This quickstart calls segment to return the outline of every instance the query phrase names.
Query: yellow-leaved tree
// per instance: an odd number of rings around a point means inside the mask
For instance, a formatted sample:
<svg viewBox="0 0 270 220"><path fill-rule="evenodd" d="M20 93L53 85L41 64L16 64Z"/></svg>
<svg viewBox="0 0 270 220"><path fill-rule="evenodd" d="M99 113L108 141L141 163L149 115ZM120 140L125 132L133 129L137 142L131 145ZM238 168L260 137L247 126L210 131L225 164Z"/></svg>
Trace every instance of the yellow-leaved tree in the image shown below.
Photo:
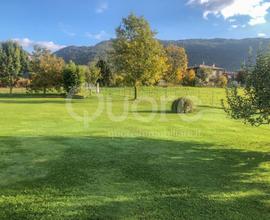
<svg viewBox="0 0 270 220"><path fill-rule="evenodd" d="M167 62L169 67L165 75L164 76L164 80L169 83L175 84L179 84L182 82L187 69L188 64L188 60L186 52L184 48L173 45L169 45L166 49L166 52L168 60Z"/></svg>
<svg viewBox="0 0 270 220"><path fill-rule="evenodd" d="M138 86L143 85L151 85L157 83L165 72L167 71L167 60L165 52L163 47L155 37L156 33L152 31L148 22L142 17L138 17L132 14L123 19L121 24L116 30L116 38L113 42L113 46L112 61L117 72L123 76L124 76L126 84L134 86L135 92L134 99L136 100L138 96Z"/></svg>
<svg viewBox="0 0 270 220"><path fill-rule="evenodd" d="M42 90L45 95L47 91L48 90L54 89L60 91L63 85L63 71L65 63L63 59L55 56L56 55L51 54L49 50L39 47L35 47L31 62L31 82L30 89L33 91L37 91Z"/></svg>
<svg viewBox="0 0 270 220"><path fill-rule="evenodd" d="M194 69L189 69L191 70L187 70L184 76L183 83L184 85L189 86L195 86L196 73L195 73Z"/></svg>

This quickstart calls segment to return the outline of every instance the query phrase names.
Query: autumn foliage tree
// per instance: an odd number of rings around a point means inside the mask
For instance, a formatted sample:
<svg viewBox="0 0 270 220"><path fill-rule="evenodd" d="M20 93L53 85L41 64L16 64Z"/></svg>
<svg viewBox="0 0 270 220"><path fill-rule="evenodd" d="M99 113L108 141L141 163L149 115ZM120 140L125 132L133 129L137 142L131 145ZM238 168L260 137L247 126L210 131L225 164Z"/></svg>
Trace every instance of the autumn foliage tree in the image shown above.
<svg viewBox="0 0 270 220"><path fill-rule="evenodd" d="M157 83L163 74L163 73L167 71L167 59L162 45L155 38L156 33L152 31L148 22L142 17L138 17L132 14L123 19L121 24L116 30L116 38L113 42L113 49L114 49L112 58L116 71L117 72L125 77L126 82L134 87L135 94L134 98L137 99L138 93L137 89L139 85L149 85Z"/></svg>
<svg viewBox="0 0 270 220"><path fill-rule="evenodd" d="M176 84L178 84L182 82L186 72L187 71L188 61L187 55L184 48L173 45L169 45L166 49L168 68L165 75L164 76L164 80L169 83Z"/></svg>
<svg viewBox="0 0 270 220"><path fill-rule="evenodd" d="M194 69L189 69L191 70L187 70L185 74L184 73L183 84L186 86L195 86L196 73L195 73Z"/></svg>
<svg viewBox="0 0 270 220"><path fill-rule="evenodd" d="M32 74L31 78L32 78L30 89L33 91L36 91L43 90L43 93L46 94L47 90L52 89L60 90L63 84L63 74L62 76L64 65L64 60L53 55L46 49L38 47L35 47L34 53L33 54L33 58L31 62L31 70Z"/></svg>

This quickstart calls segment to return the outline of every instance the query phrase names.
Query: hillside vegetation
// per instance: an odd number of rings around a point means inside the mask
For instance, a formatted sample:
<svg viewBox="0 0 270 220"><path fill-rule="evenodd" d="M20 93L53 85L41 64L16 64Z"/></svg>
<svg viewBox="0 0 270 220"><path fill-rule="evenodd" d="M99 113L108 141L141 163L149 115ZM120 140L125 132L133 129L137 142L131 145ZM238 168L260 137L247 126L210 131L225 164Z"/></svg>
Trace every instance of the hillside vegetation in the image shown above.
<svg viewBox="0 0 270 220"><path fill-rule="evenodd" d="M254 57L256 53L260 48L268 48L270 44L270 39L254 38L249 39L243 39L239 40L233 39L196 39L173 41L160 41L164 45L173 44L179 46L183 46L186 50L189 60L189 65L193 65L200 64L204 62L210 65L215 64L219 66L223 67L230 71L234 71L240 68L242 63L248 60L249 55L249 51L252 50ZM106 56L106 51L111 50L111 41L105 41L93 46L86 47L88 46L79 47L73 46L67 47L56 52L55 54L60 57L64 58L65 61L73 60L75 63L79 64L84 65L93 60L97 57L102 57Z"/></svg>

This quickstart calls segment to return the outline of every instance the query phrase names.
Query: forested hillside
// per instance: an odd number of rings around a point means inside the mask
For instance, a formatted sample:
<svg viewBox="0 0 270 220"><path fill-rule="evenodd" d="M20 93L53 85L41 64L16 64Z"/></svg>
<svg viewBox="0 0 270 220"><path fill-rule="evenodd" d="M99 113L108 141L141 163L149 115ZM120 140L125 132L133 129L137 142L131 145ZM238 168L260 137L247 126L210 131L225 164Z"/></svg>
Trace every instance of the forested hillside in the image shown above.
<svg viewBox="0 0 270 220"><path fill-rule="evenodd" d="M200 64L204 62L209 65L215 64L219 66L223 67L230 71L237 70L241 67L242 63L248 60L249 55L249 51L252 51L253 55L260 49L264 49L270 46L270 39L256 38L250 38L248 39L243 39L239 40L235 39L196 39L173 41L161 41L165 46L171 44L182 46L185 48L188 55L189 61L189 65L193 65ZM81 47L71 46L60 50L55 53L57 56L62 57L66 61L72 60L78 64L86 64L96 58L101 57L105 58L107 53L111 48L111 41L105 41L93 46L85 46Z"/></svg>

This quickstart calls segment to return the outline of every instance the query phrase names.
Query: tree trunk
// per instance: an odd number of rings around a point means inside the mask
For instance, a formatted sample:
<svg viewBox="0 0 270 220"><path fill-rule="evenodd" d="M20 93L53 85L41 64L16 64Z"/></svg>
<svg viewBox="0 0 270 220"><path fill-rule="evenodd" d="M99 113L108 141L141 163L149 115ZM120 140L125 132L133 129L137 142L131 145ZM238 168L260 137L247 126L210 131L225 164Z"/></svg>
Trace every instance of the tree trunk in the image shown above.
<svg viewBox="0 0 270 220"><path fill-rule="evenodd" d="M138 88L136 84L134 87L134 100L137 100L138 96Z"/></svg>
<svg viewBox="0 0 270 220"><path fill-rule="evenodd" d="M43 90L43 94L46 95L46 88L44 86Z"/></svg>
<svg viewBox="0 0 270 220"><path fill-rule="evenodd" d="M96 93L99 94L100 92L99 82L97 82L96 87Z"/></svg>
<svg viewBox="0 0 270 220"><path fill-rule="evenodd" d="M9 93L12 94L13 90L13 79L11 73L9 76Z"/></svg>

